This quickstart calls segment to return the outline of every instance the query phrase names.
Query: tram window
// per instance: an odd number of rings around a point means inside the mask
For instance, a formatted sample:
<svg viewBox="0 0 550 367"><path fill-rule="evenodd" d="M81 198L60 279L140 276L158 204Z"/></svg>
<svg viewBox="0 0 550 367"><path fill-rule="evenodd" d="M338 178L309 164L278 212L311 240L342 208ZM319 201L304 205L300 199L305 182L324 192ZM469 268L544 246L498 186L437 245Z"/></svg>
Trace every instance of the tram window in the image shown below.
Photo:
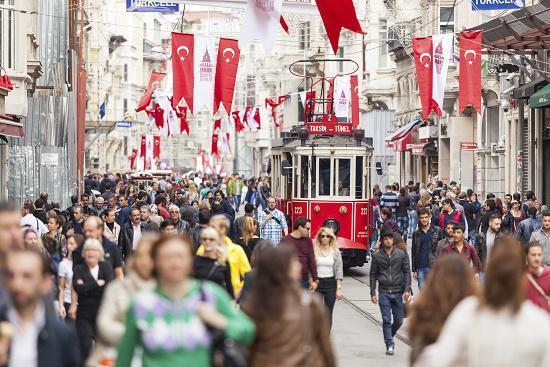
<svg viewBox="0 0 550 367"><path fill-rule="evenodd" d="M300 192L300 197L303 198L308 198L309 190L309 166L308 162L309 158L308 156L301 156L301 163L300 167L301 171L300 184L301 189Z"/></svg>
<svg viewBox="0 0 550 367"><path fill-rule="evenodd" d="M357 199L361 199L363 195L363 189L362 191L363 181L363 177L364 173L363 166L363 158L362 156L358 156L356 157L355 182L355 198Z"/></svg>
<svg viewBox="0 0 550 367"><path fill-rule="evenodd" d="M338 174L335 178L335 191L335 195L340 196L350 196L350 185L351 163L351 159L338 159Z"/></svg>
<svg viewBox="0 0 550 367"><path fill-rule="evenodd" d="M331 166L331 162L330 158L319 158L319 170L318 174L319 196L331 196L330 188Z"/></svg>

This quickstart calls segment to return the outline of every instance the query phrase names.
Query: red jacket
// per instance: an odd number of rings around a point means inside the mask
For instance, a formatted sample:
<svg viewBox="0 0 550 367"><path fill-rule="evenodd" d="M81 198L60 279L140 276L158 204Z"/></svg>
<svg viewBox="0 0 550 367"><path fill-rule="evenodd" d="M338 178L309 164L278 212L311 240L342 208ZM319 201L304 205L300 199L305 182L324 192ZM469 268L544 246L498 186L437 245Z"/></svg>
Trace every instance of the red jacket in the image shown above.
<svg viewBox="0 0 550 367"><path fill-rule="evenodd" d="M462 220L463 212L457 209L454 209L452 215L452 221L458 223L462 223L463 221ZM440 228L444 230L445 230L445 224L446 226L445 220L446 212L442 210L439 215L439 220Z"/></svg>
<svg viewBox="0 0 550 367"><path fill-rule="evenodd" d="M536 289L527 278L525 279L526 285L526 298L538 306L550 313L550 306L548 302L544 296ZM538 276L535 274L531 274L533 278L538 284L546 294L550 296L550 267L545 267L542 275Z"/></svg>

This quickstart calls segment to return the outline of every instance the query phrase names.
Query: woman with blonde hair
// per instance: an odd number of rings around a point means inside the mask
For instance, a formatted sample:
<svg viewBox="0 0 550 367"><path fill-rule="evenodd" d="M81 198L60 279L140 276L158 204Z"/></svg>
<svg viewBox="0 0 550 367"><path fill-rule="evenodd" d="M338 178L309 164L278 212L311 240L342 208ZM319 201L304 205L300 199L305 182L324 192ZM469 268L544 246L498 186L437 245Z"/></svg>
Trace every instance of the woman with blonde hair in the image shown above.
<svg viewBox="0 0 550 367"><path fill-rule="evenodd" d="M242 246L246 254L249 261L251 261L252 252L253 252L256 245L261 239L256 235L257 231L256 221L251 217L246 216L243 221L242 236L235 242Z"/></svg>
<svg viewBox="0 0 550 367"><path fill-rule="evenodd" d="M458 365L472 367L492 366L507 367L537 367L550 366L550 320L547 314L525 298L525 289L524 272L525 264L523 246L515 237L505 236L496 239L487 264L484 286L480 297L470 296L459 303L450 314L442 329L437 342L424 350L423 354L419 357L415 366L449 367ZM457 278L451 287L457 287L457 283L465 280Z"/></svg>
<svg viewBox="0 0 550 367"><path fill-rule="evenodd" d="M329 328L332 324L332 316L334 307L336 300L342 297L341 283L343 279L343 264L342 257L337 245L337 239L332 229L326 227L322 227L317 234L314 243L314 249L318 275L319 279L319 284L316 292L321 296L329 314Z"/></svg>
<svg viewBox="0 0 550 367"><path fill-rule="evenodd" d="M419 296L412 305L410 311L408 332L411 343L411 363L414 363L424 348L429 345L435 343L447 318L456 305L466 297L478 294L479 290L472 269L460 254L451 254L438 260L428 275L425 286Z"/></svg>
<svg viewBox="0 0 550 367"><path fill-rule="evenodd" d="M96 239L88 239L84 244L82 252L84 263L76 265L73 270L71 304L69 308L69 315L71 319L76 320L76 327L80 344L81 364L84 365L91 351L94 342L96 338L96 319L106 285L114 279L113 269L110 263L104 261L104 252L103 247L100 241Z"/></svg>
<svg viewBox="0 0 550 367"><path fill-rule="evenodd" d="M232 299L234 297L234 293L229 266L227 262L227 256L220 244L220 239L217 231L210 227L206 227L200 231L199 242L205 251L194 257L193 266L193 274L196 279L211 281L219 285L228 292Z"/></svg>
<svg viewBox="0 0 550 367"><path fill-rule="evenodd" d="M199 193L196 188L195 184L192 182L190 182L187 194L188 202L189 200L189 205L193 205L194 202L198 202L200 201L200 197Z"/></svg>
<svg viewBox="0 0 550 367"><path fill-rule="evenodd" d="M124 332L126 314L132 300L137 293L146 290L153 290L155 283L152 279L152 260L150 255L152 244L158 236L148 234L142 237L133 255L126 264L126 275L123 279L115 280L106 288L103 300L97 318L97 338L94 350L87 362L87 366L107 365L107 361L114 360L117 344Z"/></svg>

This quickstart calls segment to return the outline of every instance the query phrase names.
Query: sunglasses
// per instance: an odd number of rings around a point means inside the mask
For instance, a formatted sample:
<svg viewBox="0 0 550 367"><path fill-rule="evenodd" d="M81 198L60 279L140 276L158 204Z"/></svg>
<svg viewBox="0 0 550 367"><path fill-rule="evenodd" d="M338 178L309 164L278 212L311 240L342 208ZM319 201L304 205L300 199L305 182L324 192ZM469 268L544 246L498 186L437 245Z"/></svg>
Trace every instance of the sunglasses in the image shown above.
<svg viewBox="0 0 550 367"><path fill-rule="evenodd" d="M324 234L321 234L320 237L323 238L332 238L332 236Z"/></svg>

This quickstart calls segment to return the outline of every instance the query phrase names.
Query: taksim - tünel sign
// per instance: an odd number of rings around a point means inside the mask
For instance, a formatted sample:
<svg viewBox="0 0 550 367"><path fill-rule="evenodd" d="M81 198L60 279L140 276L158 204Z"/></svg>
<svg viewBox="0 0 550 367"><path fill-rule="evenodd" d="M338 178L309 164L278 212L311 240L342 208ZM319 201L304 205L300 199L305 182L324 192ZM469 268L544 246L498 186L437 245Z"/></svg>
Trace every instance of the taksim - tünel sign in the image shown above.
<svg viewBox="0 0 550 367"><path fill-rule="evenodd" d="M127 12L159 12L164 13L179 12L179 5L182 1L172 1L150 0L126 0L126 5Z"/></svg>
<svg viewBox="0 0 550 367"><path fill-rule="evenodd" d="M493 10L508 9L520 9L525 7L525 0L472 0L472 10L475 11Z"/></svg>

